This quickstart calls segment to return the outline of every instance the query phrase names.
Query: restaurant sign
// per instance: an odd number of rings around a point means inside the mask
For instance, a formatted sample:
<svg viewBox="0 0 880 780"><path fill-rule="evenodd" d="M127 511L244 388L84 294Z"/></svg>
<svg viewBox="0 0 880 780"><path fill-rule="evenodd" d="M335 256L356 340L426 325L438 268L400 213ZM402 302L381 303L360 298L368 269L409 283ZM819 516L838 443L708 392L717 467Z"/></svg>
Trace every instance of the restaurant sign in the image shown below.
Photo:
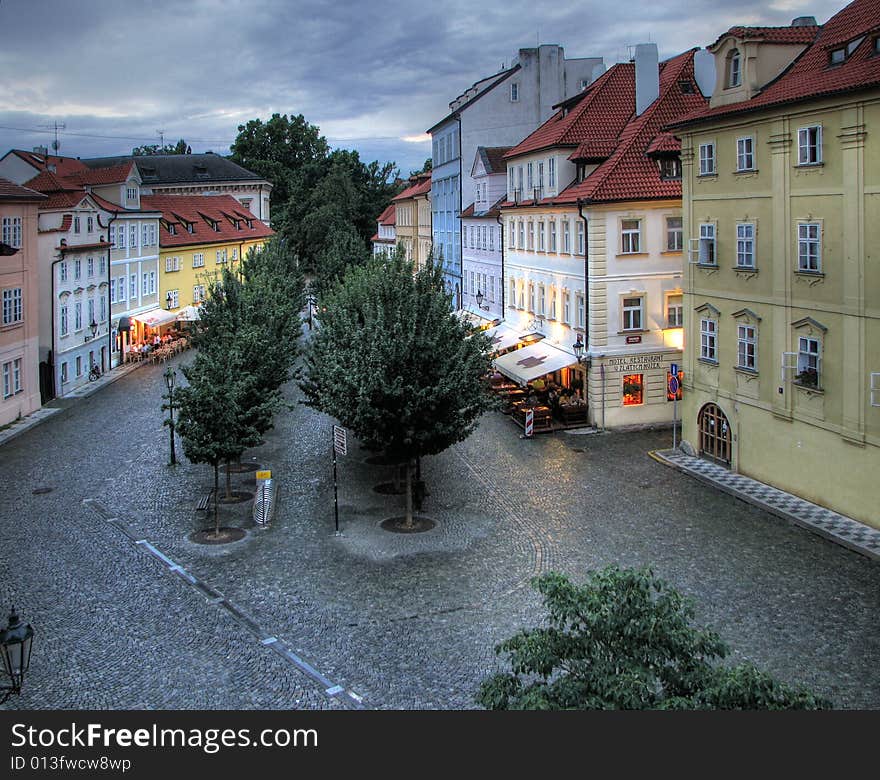
<svg viewBox="0 0 880 780"><path fill-rule="evenodd" d="M606 360L606 370L614 372L633 373L651 370L665 370L668 365L667 360L668 356L661 353L656 354L651 354L631 355L611 357Z"/></svg>

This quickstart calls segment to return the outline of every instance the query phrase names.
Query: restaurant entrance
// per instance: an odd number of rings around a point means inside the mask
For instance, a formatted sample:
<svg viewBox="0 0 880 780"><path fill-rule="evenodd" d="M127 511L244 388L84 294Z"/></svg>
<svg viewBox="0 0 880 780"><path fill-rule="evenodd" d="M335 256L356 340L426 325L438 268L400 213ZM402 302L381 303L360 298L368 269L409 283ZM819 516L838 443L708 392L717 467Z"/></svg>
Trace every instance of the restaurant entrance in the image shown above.
<svg viewBox="0 0 880 780"><path fill-rule="evenodd" d="M715 403L708 403L702 407L698 415L699 447L700 455L718 463L729 467L731 462L731 430L727 418L721 409Z"/></svg>

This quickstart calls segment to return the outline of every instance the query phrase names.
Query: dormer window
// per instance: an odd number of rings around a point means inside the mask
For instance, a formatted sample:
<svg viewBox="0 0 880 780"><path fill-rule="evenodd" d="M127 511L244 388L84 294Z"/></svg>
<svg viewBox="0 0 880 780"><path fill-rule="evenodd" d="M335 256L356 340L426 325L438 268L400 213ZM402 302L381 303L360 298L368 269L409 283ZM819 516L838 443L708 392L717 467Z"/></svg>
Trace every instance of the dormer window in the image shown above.
<svg viewBox="0 0 880 780"><path fill-rule="evenodd" d="M830 52L829 59L830 64L834 65L842 63L846 58L846 49L842 47L840 48L834 49Z"/></svg>
<svg viewBox="0 0 880 780"><path fill-rule="evenodd" d="M728 55L727 62L727 87L730 88L740 86L742 82L742 64L740 52L734 48Z"/></svg>
<svg viewBox="0 0 880 780"><path fill-rule="evenodd" d="M168 227L168 231L170 235L176 235L176 227L173 223L169 223L167 227Z"/></svg>
<svg viewBox="0 0 880 780"><path fill-rule="evenodd" d="M680 180L682 173L681 163L678 158L670 157L658 159L658 163L660 171L661 180Z"/></svg>
<svg viewBox="0 0 880 780"><path fill-rule="evenodd" d="M186 228L188 233L193 234L194 232L194 224L190 222L186 223Z"/></svg>

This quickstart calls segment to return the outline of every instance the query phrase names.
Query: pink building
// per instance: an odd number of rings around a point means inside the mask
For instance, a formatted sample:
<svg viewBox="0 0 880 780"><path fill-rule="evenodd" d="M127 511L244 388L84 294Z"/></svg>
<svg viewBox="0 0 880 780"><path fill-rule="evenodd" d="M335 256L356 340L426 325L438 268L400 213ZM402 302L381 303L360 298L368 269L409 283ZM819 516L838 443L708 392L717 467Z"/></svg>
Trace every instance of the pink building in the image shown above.
<svg viewBox="0 0 880 780"><path fill-rule="evenodd" d="M39 322L38 315L38 208L47 196L4 179L0 178L0 285L0 296L2 300L2 319L0 323L0 380L2 387L0 398L0 425L5 425L40 408L41 402L38 363Z"/></svg>

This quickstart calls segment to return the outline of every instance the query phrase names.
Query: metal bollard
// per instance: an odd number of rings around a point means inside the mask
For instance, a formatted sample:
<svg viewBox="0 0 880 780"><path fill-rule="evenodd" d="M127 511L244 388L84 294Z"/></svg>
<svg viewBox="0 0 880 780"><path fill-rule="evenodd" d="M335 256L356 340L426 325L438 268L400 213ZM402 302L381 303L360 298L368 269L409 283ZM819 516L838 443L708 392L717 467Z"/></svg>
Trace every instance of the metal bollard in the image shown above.
<svg viewBox="0 0 880 780"><path fill-rule="evenodd" d="M274 479L266 479L258 484L257 491L254 502L253 511L253 518L255 523L260 526L267 526L270 522L274 514L277 494Z"/></svg>

